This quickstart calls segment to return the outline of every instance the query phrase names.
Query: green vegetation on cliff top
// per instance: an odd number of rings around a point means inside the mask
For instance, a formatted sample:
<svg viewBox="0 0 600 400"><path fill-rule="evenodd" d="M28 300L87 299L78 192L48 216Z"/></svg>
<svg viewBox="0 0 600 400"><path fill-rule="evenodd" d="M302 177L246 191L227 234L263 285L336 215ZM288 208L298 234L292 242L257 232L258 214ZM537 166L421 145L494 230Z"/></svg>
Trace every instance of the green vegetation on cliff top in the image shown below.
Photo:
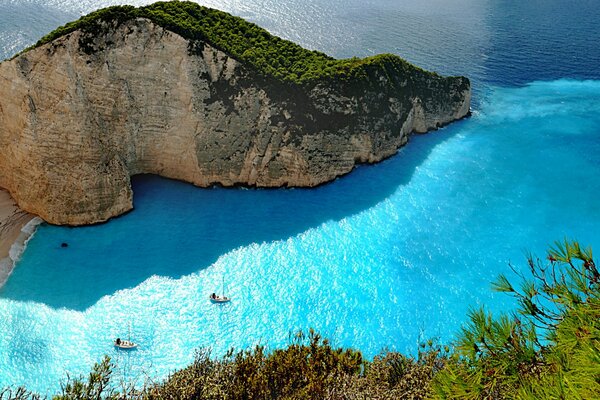
<svg viewBox="0 0 600 400"><path fill-rule="evenodd" d="M335 59L321 52L307 50L294 43L272 35L264 29L243 19L218 10L207 8L188 1L168 1L137 8L132 6L114 6L98 10L58 28L40 39L32 48L38 47L77 30L93 34L101 33L106 27L106 22L118 25L133 18L146 18L168 30L174 32L191 41L203 41L228 54L234 58L252 66L266 76L272 76L280 80L300 84L333 77L344 79L365 76L370 67L383 68L385 72L392 71L403 73L426 72L395 55L383 54L365 58Z"/></svg>

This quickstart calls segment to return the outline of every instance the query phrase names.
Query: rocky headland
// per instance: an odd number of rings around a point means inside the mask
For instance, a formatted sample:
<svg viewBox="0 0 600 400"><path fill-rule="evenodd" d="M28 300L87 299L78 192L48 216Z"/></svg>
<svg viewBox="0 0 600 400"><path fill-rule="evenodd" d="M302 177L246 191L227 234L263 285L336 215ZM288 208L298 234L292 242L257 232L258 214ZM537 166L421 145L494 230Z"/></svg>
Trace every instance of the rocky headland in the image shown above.
<svg viewBox="0 0 600 400"><path fill-rule="evenodd" d="M270 187L319 185L351 171L357 163L373 163L395 154L413 132L426 132L468 115L470 103L470 81L463 77L443 77L418 68L391 54L361 59L335 60L321 53L305 50L237 17L186 2L166 2L139 8L126 6L103 9L55 31L33 47L0 65L0 187L8 190L21 208L51 223L77 225L101 222L132 209L131 175L149 173L185 181L204 187L213 185Z"/></svg>

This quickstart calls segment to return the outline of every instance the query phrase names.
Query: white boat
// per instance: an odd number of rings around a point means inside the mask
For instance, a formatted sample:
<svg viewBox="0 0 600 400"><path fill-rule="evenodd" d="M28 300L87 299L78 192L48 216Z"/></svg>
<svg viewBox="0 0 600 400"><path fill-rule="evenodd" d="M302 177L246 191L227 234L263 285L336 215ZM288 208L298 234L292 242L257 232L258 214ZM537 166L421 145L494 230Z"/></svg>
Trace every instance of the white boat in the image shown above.
<svg viewBox="0 0 600 400"><path fill-rule="evenodd" d="M226 303L230 301L231 300L229 297L216 295L214 292L209 298L211 302L211 303L215 304Z"/></svg>
<svg viewBox="0 0 600 400"><path fill-rule="evenodd" d="M129 340L122 340L118 337L114 342L114 346L117 348L126 350L131 349L137 348L137 344Z"/></svg>
<svg viewBox="0 0 600 400"><path fill-rule="evenodd" d="M230 302L231 298L224 295L217 295L213 292L209 297L211 303L216 304L220 304ZM223 277L222 288L222 293L224 293L224 279Z"/></svg>
<svg viewBox="0 0 600 400"><path fill-rule="evenodd" d="M137 348L138 344L132 341L131 340L131 324L129 324L128 335L128 340L117 338L114 341L114 346L119 349L127 350Z"/></svg>

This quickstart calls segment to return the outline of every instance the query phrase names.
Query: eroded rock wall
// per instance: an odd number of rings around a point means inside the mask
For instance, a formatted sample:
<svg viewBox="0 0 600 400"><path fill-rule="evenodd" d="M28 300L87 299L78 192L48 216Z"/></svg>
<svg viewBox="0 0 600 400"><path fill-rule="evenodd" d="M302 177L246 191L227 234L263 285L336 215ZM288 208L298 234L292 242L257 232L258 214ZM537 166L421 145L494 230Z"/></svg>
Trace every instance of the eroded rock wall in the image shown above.
<svg viewBox="0 0 600 400"><path fill-rule="evenodd" d="M375 162L394 154L407 140L411 131L424 132L465 116L469 112L470 88L467 78L434 78L423 71L408 77L394 76L375 70L362 80L322 82L309 88L284 83L257 74L226 54L204 43L193 43L144 19L137 19L106 29L106 34L91 38L77 31L0 64L0 187L8 189L22 209L40 216L50 223L76 225L100 222L132 209L131 175L149 173L190 182L198 186L223 185L245 185L267 187L292 186L315 186L347 173L359 162Z"/></svg>

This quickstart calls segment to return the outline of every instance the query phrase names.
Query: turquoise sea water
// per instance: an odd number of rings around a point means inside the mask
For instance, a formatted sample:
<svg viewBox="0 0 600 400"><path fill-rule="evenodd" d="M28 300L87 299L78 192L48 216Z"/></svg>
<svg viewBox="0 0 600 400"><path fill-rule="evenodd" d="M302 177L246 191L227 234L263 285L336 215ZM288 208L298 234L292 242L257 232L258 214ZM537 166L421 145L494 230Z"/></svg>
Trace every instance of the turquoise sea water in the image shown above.
<svg viewBox="0 0 600 400"><path fill-rule="evenodd" d="M211 346L215 355L259 343L274 347L286 345L289 332L313 327L332 339L334 344L357 347L370 357L385 347L413 353L419 341L433 336L448 342L464 320L469 307L484 304L496 312L513 306L508 297L490 292L490 283L499 273L509 272L508 263L523 267L527 250L543 256L548 244L568 236L600 249L600 80L597 20L600 13L594 2L578 1L578 7L565 7L561 1L485 3L465 0L412 2L377 1L344 3L314 1L279 3L258 0L250 3L229 2L220 7L256 21L278 34L341 57L391 51L439 72L470 75L475 85L474 116L432 134L413 137L399 155L374 166L364 166L330 184L309 190L201 189L182 183L144 175L134 180L135 210L106 224L81 229L41 225L0 294L0 386L24 384L40 392L55 391L67 373L81 374L107 353L118 363L117 376L126 379L160 378L192 361L194 348ZM5 50L18 32L5 24L21 17L25 22L39 2L1 2L1 42ZM45 24L62 23L87 6L87 2L45 2L52 11L27 34L34 35ZM130 322L132 335L141 347L135 352L117 352L110 346L115 336L126 336ZM208 295L223 288L234 300L224 307L209 304Z"/></svg>

